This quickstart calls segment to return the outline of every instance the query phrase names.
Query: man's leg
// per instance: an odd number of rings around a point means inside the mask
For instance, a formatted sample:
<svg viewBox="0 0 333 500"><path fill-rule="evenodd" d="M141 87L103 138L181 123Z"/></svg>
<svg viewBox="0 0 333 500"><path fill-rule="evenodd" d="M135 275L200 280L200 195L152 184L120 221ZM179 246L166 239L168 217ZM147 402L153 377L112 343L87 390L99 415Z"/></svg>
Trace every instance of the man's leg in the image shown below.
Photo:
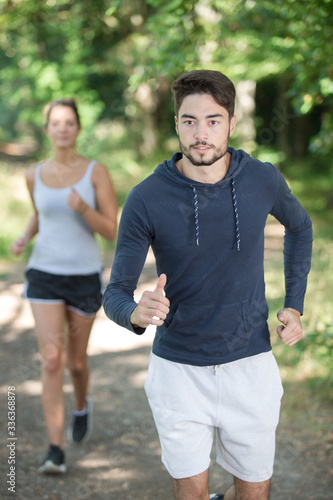
<svg viewBox="0 0 333 500"><path fill-rule="evenodd" d="M265 481L257 483L252 483L243 481L238 478L235 478L235 486L233 486L227 491L225 495L224 500L269 500L270 480Z"/></svg>
<svg viewBox="0 0 333 500"><path fill-rule="evenodd" d="M275 447L275 433L279 418L280 402L283 391L277 364L271 352L269 352L220 366L216 376L220 377L221 391L223 391L221 421L217 435L217 463L235 476L235 486L225 494L225 500L268 500L270 480L273 470Z"/></svg>
<svg viewBox="0 0 333 500"><path fill-rule="evenodd" d="M161 443L162 455L162 461L174 482L174 489L177 500L208 500L208 470L210 462L210 456L215 433L214 420L216 413L215 403L216 399L216 382L213 369L182 364L169 361L152 354L149 365L145 388L149 403L151 407Z"/></svg>
<svg viewBox="0 0 333 500"><path fill-rule="evenodd" d="M195 476L190 477L181 479L174 479L174 483L175 495L176 500L209 500L208 483L208 469L202 473Z"/></svg>
<svg viewBox="0 0 333 500"><path fill-rule="evenodd" d="M208 470L207 470L200 474L192 477L181 479L174 479L175 497L176 500L209 500L208 481ZM269 500L270 480L257 483L243 481L238 478L234 478L235 482L235 485L228 489L224 496L224 500Z"/></svg>

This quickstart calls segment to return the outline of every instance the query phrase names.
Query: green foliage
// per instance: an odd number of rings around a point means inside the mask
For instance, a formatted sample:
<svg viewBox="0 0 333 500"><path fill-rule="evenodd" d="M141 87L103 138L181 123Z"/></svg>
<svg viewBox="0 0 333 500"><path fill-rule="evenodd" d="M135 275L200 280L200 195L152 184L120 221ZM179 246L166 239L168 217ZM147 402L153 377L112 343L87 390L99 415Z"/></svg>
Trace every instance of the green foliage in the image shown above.
<svg viewBox="0 0 333 500"><path fill-rule="evenodd" d="M333 293L333 232L330 224L321 219L314 219L314 240L312 266L309 277L303 317L302 321L304 333L304 339L291 348L283 344L275 332L278 323L276 316L284 301L283 259L270 256L265 267L266 289L270 313L269 320L274 353L282 370L282 374L288 373L288 378L299 380L307 379L310 387L323 397L332 399L333 395L333 322L331 298Z"/></svg>
<svg viewBox="0 0 333 500"><path fill-rule="evenodd" d="M297 350L301 353L307 352L316 359L319 364L326 368L332 369L333 365L333 324L327 324L323 322L317 321L312 332L307 334L302 342L296 345Z"/></svg>
<svg viewBox="0 0 333 500"><path fill-rule="evenodd" d="M0 213L1 223L0 246L0 258L9 259L13 258L9 250L10 245L23 231L28 219L32 214L31 204L24 180L24 171L22 168L16 169L2 163L0 166Z"/></svg>
<svg viewBox="0 0 333 500"><path fill-rule="evenodd" d="M121 119L131 131L131 148L136 156L148 155L158 147L163 147L172 130L172 108L169 93L170 82L183 71L204 67L223 71L236 82L245 79L251 79L257 82L274 77L287 83L284 89L278 89L282 102L291 101L293 112L301 116L313 112L318 106L322 110L320 130L312 131L310 153L328 160L333 149L332 122L333 85L332 45L333 5L329 0L276 0L141 0L98 0L46 1L1 0L0 5L0 88L2 99L0 106L0 141L29 141L32 136L39 147L43 143L41 110L50 99L73 96L77 98L83 117L83 125L90 130L98 121Z"/></svg>
<svg viewBox="0 0 333 500"><path fill-rule="evenodd" d="M98 98L98 92L89 86L89 60L92 55L91 42L94 33L87 25L90 18L96 13L91 2L47 2L36 0L36 2L3 2L2 26L0 62L2 69L0 83L0 87L7 100L6 107L12 114L18 114L20 128L37 134L36 129L42 125L41 110L49 100L73 96L77 98L84 112L84 124L89 125L95 123L103 108L103 104ZM4 136L3 141L13 138Z"/></svg>

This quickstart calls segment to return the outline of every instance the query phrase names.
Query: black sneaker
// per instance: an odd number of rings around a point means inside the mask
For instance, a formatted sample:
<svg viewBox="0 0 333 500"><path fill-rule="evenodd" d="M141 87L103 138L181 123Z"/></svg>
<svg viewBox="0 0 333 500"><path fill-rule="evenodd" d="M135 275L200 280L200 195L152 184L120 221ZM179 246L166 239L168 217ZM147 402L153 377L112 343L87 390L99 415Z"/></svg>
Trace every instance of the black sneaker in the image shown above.
<svg viewBox="0 0 333 500"><path fill-rule="evenodd" d="M81 416L73 415L73 421L72 426L68 430L67 436L70 442L77 444L85 443L89 438L91 434L92 428L92 421L93 405L91 399L88 397L86 398L87 412L85 415Z"/></svg>
<svg viewBox="0 0 333 500"><path fill-rule="evenodd" d="M209 498L211 500L222 500L224 499L224 495L220 494L211 494Z"/></svg>
<svg viewBox="0 0 333 500"><path fill-rule="evenodd" d="M50 445L47 455L43 463L39 468L39 471L45 474L53 474L64 473L66 472L65 457L64 452L59 447L54 445Z"/></svg>

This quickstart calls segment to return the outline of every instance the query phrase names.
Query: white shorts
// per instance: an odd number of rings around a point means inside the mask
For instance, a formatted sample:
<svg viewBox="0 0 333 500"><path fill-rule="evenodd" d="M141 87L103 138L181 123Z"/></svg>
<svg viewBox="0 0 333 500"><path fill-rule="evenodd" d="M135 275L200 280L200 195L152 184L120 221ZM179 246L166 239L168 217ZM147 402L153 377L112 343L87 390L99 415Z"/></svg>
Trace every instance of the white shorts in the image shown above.
<svg viewBox="0 0 333 500"><path fill-rule="evenodd" d="M271 351L218 366L201 367L172 362L151 354L145 385L145 389L159 435L162 451L162 460L170 475L176 479L190 477L201 473L208 469L215 430L216 436L217 462L232 475L249 482L260 482L268 480L272 476L275 451L275 433L279 418L280 405L283 389L276 361Z"/></svg>

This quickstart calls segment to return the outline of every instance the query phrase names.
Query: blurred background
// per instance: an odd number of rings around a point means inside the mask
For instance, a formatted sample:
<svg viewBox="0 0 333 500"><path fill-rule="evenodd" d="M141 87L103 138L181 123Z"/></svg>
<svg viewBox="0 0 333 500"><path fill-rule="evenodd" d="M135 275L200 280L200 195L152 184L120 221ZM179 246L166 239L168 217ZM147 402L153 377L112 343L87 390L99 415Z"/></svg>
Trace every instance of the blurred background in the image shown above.
<svg viewBox="0 0 333 500"><path fill-rule="evenodd" d="M333 239L333 132L333 3L328 0L103 0L0 0L0 213L1 217L0 254L1 263L15 260L9 253L10 242L20 234L31 211L24 184L24 168L48 156L50 152L43 130L42 109L52 99L75 97L81 114L82 130L79 140L79 152L105 164L111 173L117 193L120 210L131 187L148 175L163 160L169 158L178 147L174 126L170 84L181 72L202 68L220 70L234 81L238 93L236 113L238 117L237 131L230 145L242 148L261 160L274 163L284 175L293 191L308 211L314 223L314 255L304 316L305 340L291 352L279 344L275 348L288 372L303 378L312 394L320 395L323 400L332 402L333 390L332 360L333 332L332 298L333 294L333 274L332 269ZM283 297L282 257L276 260L272 253L267 266L267 291L273 325ZM103 242L105 252L111 249Z"/></svg>

